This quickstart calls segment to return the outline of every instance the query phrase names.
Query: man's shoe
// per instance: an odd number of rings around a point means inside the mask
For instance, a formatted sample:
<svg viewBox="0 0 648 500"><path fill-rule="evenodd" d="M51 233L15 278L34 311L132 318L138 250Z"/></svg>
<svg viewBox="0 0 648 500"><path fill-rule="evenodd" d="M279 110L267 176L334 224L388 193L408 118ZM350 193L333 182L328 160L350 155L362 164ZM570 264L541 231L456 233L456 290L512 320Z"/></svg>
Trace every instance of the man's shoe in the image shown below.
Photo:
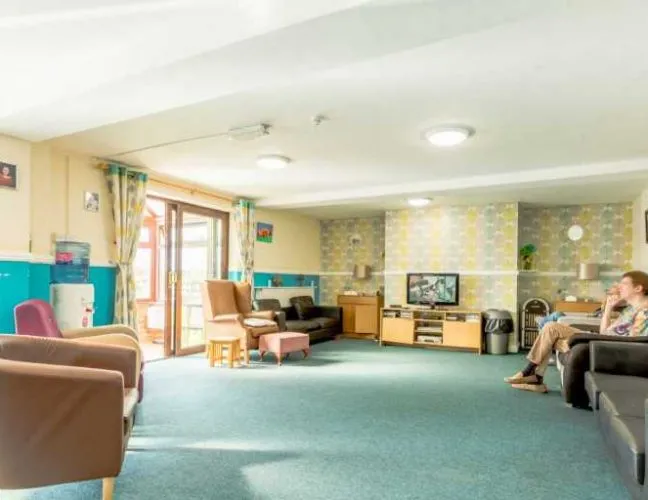
<svg viewBox="0 0 648 500"><path fill-rule="evenodd" d="M522 390L539 393L548 393L548 388L544 383L540 384L535 384L524 383L520 384L511 384L511 387Z"/></svg>
<svg viewBox="0 0 648 500"><path fill-rule="evenodd" d="M504 379L505 382L511 384L521 384L539 382L535 374L533 374L528 376L524 376L522 372L519 372L514 375L510 377Z"/></svg>

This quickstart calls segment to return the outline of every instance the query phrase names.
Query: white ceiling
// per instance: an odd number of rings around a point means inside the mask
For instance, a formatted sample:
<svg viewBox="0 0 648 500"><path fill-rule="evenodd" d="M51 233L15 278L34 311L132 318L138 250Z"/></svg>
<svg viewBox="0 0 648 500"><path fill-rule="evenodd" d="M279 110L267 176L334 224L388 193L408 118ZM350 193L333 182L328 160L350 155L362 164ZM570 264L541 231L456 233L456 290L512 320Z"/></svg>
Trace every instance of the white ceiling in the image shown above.
<svg viewBox="0 0 648 500"><path fill-rule="evenodd" d="M648 3L644 0L481 0L236 0L135 0L59 0L54 7L46 0L4 0L0 6L0 65L0 132L32 140L48 140L60 147L141 166L243 196L258 198L261 206L298 209L322 217L363 214L402 206L407 195L430 195L438 202L527 201L541 203L610 202L632 200L648 183ZM420 139L427 126L461 122L477 129L471 140L455 150L435 150ZM246 142L229 141L225 136L228 129L263 122L273 125L269 136ZM253 163L261 153L282 153L295 160L284 172L261 171ZM329 118L316 128L310 119L320 112Z"/></svg>

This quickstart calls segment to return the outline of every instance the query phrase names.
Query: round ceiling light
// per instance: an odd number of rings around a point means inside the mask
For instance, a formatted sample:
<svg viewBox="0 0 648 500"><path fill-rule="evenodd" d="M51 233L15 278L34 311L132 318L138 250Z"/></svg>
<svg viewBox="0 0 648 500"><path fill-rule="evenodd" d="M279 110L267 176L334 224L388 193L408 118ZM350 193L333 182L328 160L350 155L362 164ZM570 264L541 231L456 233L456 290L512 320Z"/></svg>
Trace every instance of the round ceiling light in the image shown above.
<svg viewBox="0 0 648 500"><path fill-rule="evenodd" d="M412 198L408 200L408 204L411 206L416 207L422 207L426 206L430 203L430 199L426 198Z"/></svg>
<svg viewBox="0 0 648 500"><path fill-rule="evenodd" d="M284 156L278 155L265 155L257 158L257 165L262 168L267 169L280 169L284 168L291 162L290 158Z"/></svg>
<svg viewBox="0 0 648 500"><path fill-rule="evenodd" d="M474 134L474 130L470 128L461 126L449 126L445 127L439 127L428 130L425 134L425 138L433 145L439 147L451 147L456 146L462 143Z"/></svg>

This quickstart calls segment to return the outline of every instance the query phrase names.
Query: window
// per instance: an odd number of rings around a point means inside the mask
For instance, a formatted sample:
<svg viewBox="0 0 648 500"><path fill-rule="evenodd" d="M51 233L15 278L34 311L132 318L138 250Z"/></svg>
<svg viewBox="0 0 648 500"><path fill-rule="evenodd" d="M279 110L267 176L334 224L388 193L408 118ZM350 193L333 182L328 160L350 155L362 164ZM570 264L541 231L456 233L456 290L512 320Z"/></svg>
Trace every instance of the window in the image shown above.
<svg viewBox="0 0 648 500"><path fill-rule="evenodd" d="M156 294L157 269L156 232L156 222L154 217L145 217L142 228L141 227L138 247L133 268L136 286L136 300L154 302L157 300Z"/></svg>

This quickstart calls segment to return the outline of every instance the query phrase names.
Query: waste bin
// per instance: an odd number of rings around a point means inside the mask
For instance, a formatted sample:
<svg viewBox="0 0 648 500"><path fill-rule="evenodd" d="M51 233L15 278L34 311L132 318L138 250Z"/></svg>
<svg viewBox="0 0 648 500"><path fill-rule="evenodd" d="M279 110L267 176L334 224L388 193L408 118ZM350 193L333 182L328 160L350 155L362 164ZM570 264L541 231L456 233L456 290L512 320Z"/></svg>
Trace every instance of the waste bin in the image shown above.
<svg viewBox="0 0 648 500"><path fill-rule="evenodd" d="M509 334L513 331L513 320L511 314L505 310L490 309L484 312L484 331L486 334L486 353L500 355L508 353Z"/></svg>

